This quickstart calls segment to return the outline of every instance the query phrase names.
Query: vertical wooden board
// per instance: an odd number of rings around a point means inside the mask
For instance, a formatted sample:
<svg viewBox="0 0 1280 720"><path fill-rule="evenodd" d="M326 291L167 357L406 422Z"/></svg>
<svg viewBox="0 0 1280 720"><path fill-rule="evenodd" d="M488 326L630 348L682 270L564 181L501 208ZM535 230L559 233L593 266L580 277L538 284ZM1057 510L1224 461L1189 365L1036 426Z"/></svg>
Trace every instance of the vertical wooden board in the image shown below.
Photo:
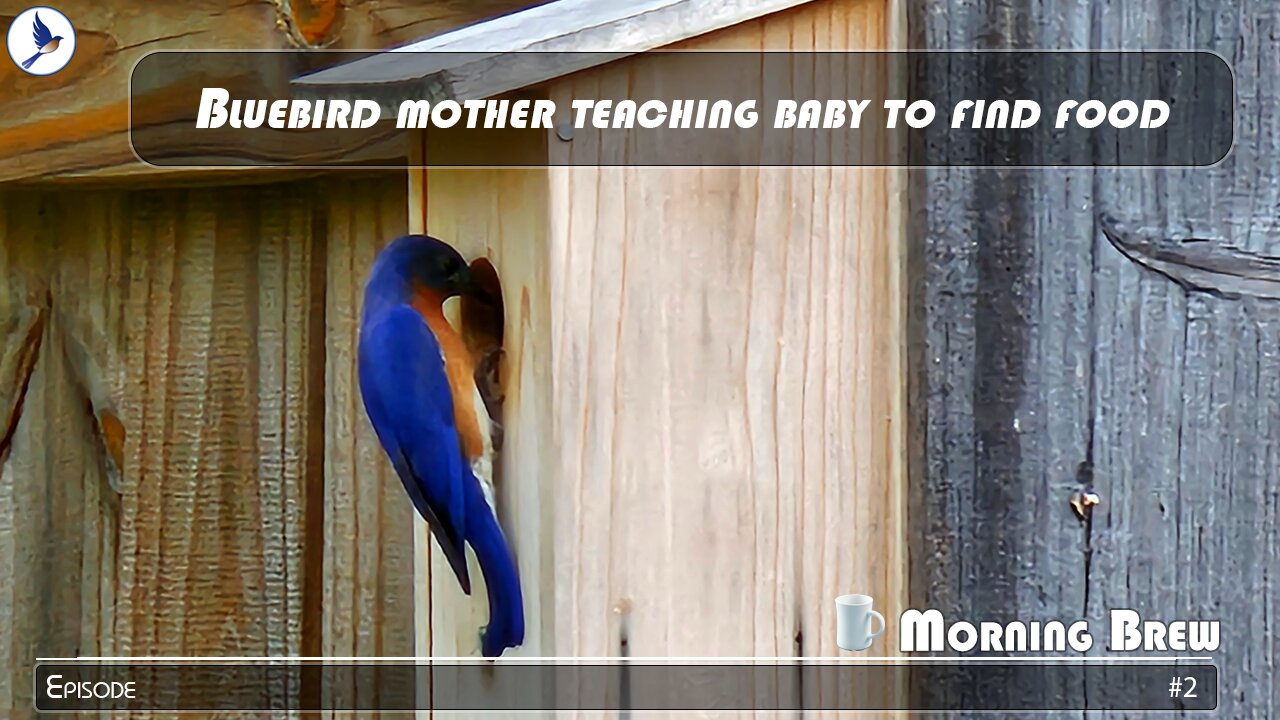
<svg viewBox="0 0 1280 720"><path fill-rule="evenodd" d="M260 418L259 494L264 527L265 584L283 595L282 600L266 604L267 654L273 656L304 656L317 654L320 646L319 607L315 596L322 592L324 517L315 510L323 507L324 365L324 237L327 228L313 187L293 185L274 185L263 188L244 188L225 200L226 215L233 215L236 204L252 205L250 194L258 196L258 276L276 279L258 283L257 353ZM288 699L313 690L289 684L273 689Z"/></svg>
<svg viewBox="0 0 1280 720"><path fill-rule="evenodd" d="M33 525L0 542L0 553L13 570L10 597L23 614L10 625L15 677L24 679L34 656L296 654L302 646L303 511L308 472L304 458L314 419L307 329L311 303L309 199L232 189L204 188L184 191L82 191L5 196L6 217L26 229L15 233L7 221L2 255L17 258L52 288L54 319L23 429L23 449L4 472L3 488ZM109 489L94 428L64 347L74 337L101 368L106 391L118 408L127 433L121 498ZM11 704L29 708L29 681L20 680ZM29 615L58 612L58 621Z"/></svg>
<svg viewBox="0 0 1280 720"><path fill-rule="evenodd" d="M1280 311L1273 305L1253 307L1258 322L1257 411L1254 415L1255 426L1249 431L1268 440L1254 456L1249 472L1255 480L1255 488L1249 500L1259 506L1253 511L1260 525L1272 529L1270 541L1254 541L1250 546L1257 564L1265 564L1266 569L1254 601L1262 605L1241 630L1242 637L1258 638L1256 647L1250 647L1249 656L1240 664L1241 668L1256 684L1251 688L1242 683L1235 683L1232 700L1241 704L1254 701L1272 707L1280 707L1280 634L1274 621L1280 611L1280 556L1276 549L1280 544L1276 536L1280 523L1280 485L1274 481L1274 469L1280 466ZM1254 558L1242 558L1238 565L1244 573L1253 573ZM1235 525L1236 532L1249 532L1249 525Z"/></svg>
<svg viewBox="0 0 1280 720"><path fill-rule="evenodd" d="M98 242L91 242L86 254L89 268L101 268L100 272L86 273L92 282L80 299L90 310L87 323L81 322L82 332L94 334L79 338L98 359L108 395L118 401L125 396L125 335L127 328L124 299L128 285L127 260L132 241L128 234L127 212L129 207L125 193L96 193L86 199L89 224L100 229ZM91 655L116 656L114 627L116 622L118 598L120 515L123 507L116 489L110 488L106 477L93 484L99 495L99 505L107 508L100 513L101 529L98 559L101 616L96 629L98 649ZM102 472L102 459L98 458L98 472ZM93 644L86 641L82 647L90 648Z"/></svg>
<svg viewBox="0 0 1280 720"><path fill-rule="evenodd" d="M234 279L215 265L218 249L214 208L183 192L146 194L137 198L132 219L134 234L148 237L133 255L151 281L144 295L131 300L127 346L143 348L128 390L138 404L140 458L131 464L134 475L126 511L133 523L126 531L133 541L133 551L126 561L134 565L137 583L122 589L132 600L129 614L122 617L121 632L129 637L131 653L142 655L216 654L222 648L249 651L266 649L239 645L247 633L229 624L246 615L238 611L245 592L219 569L224 543L235 543L236 533L221 530L236 523L234 504L223 505L221 488L242 468L233 467L219 473L222 462L214 433L236 430L237 422L222 424L221 404L215 401L215 358L221 359L219 342L239 341L233 324L243 319L244 267L238 267ZM244 387L243 376L222 381ZM204 599L199 605L186 602L192 594Z"/></svg>
<svg viewBox="0 0 1280 720"><path fill-rule="evenodd" d="M554 655L551 612L556 594L551 572L554 497L554 440L548 431L551 425L551 378L550 313L547 258L547 173L543 170L430 170L426 183L426 229L434 236L453 244L469 260L483 255L492 261L502 284L506 312L503 416L504 442L495 479L500 519L517 559L523 592L526 633L524 645L505 654L511 656ZM487 622L488 612L483 580L473 580L472 598L464 597L437 544L431 540L431 654L439 656L469 656L479 654L479 631ZM545 148L529 146L509 150L545 158ZM469 561L472 578L483 578L473 556Z"/></svg>
<svg viewBox="0 0 1280 720"><path fill-rule="evenodd" d="M1276 309L1269 304L1231 303L1200 295L1188 300L1185 381L1191 378L1183 393L1180 464L1181 482L1171 548L1176 549L1175 597L1171 611L1194 618L1215 618L1236 609L1256 608L1253 613L1241 612L1223 627L1219 708L1234 713L1258 707L1279 707L1280 691L1276 684L1274 647L1280 632L1257 604L1260 598L1276 596L1279 571L1280 526L1267 500L1276 493L1274 465L1264 470L1258 461L1275 438L1258 424L1273 421L1278 397L1260 392L1263 341L1259 319L1276 319ZM1262 442L1241 442L1247 437L1258 437Z"/></svg>
<svg viewBox="0 0 1280 720"><path fill-rule="evenodd" d="M1094 475L1104 502L1096 507L1086 541L1086 618L1098 628L1107 628L1109 608L1132 608L1145 615L1164 612L1151 598L1180 594L1179 585L1188 582L1178 548L1178 508L1186 499L1181 469L1184 398L1184 382L1196 380L1186 375L1187 299L1181 289L1127 261L1100 238L1098 269L1095 279L1097 351L1095 373ZM1098 636L1094 654L1107 654L1118 650L1108 647L1109 640ZM1090 698L1104 699L1108 688L1088 688Z"/></svg>
<svg viewBox="0 0 1280 720"><path fill-rule="evenodd" d="M111 621L110 588L114 581L115 518L104 492L106 481L90 425L65 356L62 335L67 328L66 315L50 316L8 463L0 471L0 515L0 550L6 581L0 607L5 633L4 651L7 659L0 675L0 707L17 717L32 716L29 673L37 656L98 653L103 623ZM109 265L90 265L88 237L65 233L63 207L53 195L39 193L7 193L0 197L6 222L0 229L0 255L7 257L5 279L16 279L12 290L23 294L5 299L12 311L29 290L44 286L61 295L63 287L76 288L84 282L101 285L112 269ZM115 197L83 208L86 217L96 219L106 214ZM119 309L109 296L98 310L109 315ZM74 298L63 311L74 316L78 304Z"/></svg>
<svg viewBox="0 0 1280 720"><path fill-rule="evenodd" d="M948 619L1072 621L1086 614L1088 549L1085 529L1073 515L1068 500L1077 489L1076 469L1091 458L1094 402L1106 402L1093 387L1094 320L1108 311L1095 308L1093 207L1094 191L1091 172L1061 169L1033 171L934 168L912 172L909 187L910 287L909 351L911 438L911 606L940 609ZM1088 5L1068 3L1010 14L1008 8L978 7L960 2L909 2L909 47L916 49L1086 47L1090 39ZM931 703L974 692L997 699L1017 689L1002 686L956 687L943 683L913 683L912 694ZM975 97L989 91L990 82L956 68L953 75L917 80L956 83L956 93ZM944 126L926 132L920 143L946 142ZM916 86L914 93L936 92L942 88ZM1066 693L1077 688L1061 686L1045 692Z"/></svg>
<svg viewBox="0 0 1280 720"><path fill-rule="evenodd" d="M324 181L321 187L327 230L325 461L323 628L322 655L339 657L362 656L405 657L414 655L414 509L379 445L364 410L357 379L357 355L359 324L365 279L378 248L406 231L408 223L404 173L389 173ZM347 699L372 699L392 689L380 683L375 686L325 686L334 703Z"/></svg>
<svg viewBox="0 0 1280 720"><path fill-rule="evenodd" d="M1267 3L1047 3L1012 18L1005 7L911 1L912 45L923 48L988 47L1199 48L1217 51L1234 66L1238 93L1236 145L1230 158L1213 169L1132 169L1086 173L1057 170L1022 173L952 169L920 171L913 192L914 264L921 288L914 303L912 367L920 399L912 411L922 456L912 524L922 537L913 560L913 602L964 617L993 618L1010 608L1038 607L1043 616L1069 619L1082 611L1096 624L1114 607L1131 607L1154 619L1232 617L1219 655L1225 689L1217 712L1234 717L1277 705L1272 662L1277 635L1267 619L1274 572L1255 548L1276 546L1274 481L1259 480L1258 470L1273 454L1274 397L1262 377L1273 363L1271 305L1190 294L1122 256L1098 231L1098 215L1111 214L1156 233L1163 250L1177 250L1186 237L1202 238L1221 251L1234 247L1275 256L1274 171L1276 8ZM1074 531L1065 503L1077 483L1061 475L1076 455L1094 462L1093 483L1104 499L1089 523ZM984 386L1008 393L1021 434L1007 430L1010 413L992 405ZM1015 444L1023 459L1013 468L983 459L982 450L1008 455ZM983 488L1002 488L1003 505L966 502ZM1032 249L1031 264L1009 263L1015 281L998 282L1005 257L1024 257ZM964 585L969 567L980 568L989 591ZM984 542L967 542L971 526L981 526ZM1002 362L1009 352L1026 360L1012 367ZM993 563L993 546L1014 561ZM1009 316L1035 320L1030 325L1007 322ZM993 431L984 437L974 429L983 422ZM1100 699L1105 689L1089 687L1090 697Z"/></svg>
<svg viewBox="0 0 1280 720"><path fill-rule="evenodd" d="M84 464L82 540L84 544L80 581L82 590L80 654L88 655L113 655L115 607L120 501L107 478L104 450L87 413L83 391L71 383L80 381L67 359L67 342L77 342L99 362L106 393L118 399L123 391L122 352L124 262L129 246L125 221L128 205L124 192L103 192L84 195L72 214L67 198L60 198L56 205L63 220L61 237L68 241L55 243L51 251L56 260L51 293L60 300L55 305L53 326L44 356L52 368L61 363L66 398L62 402L71 406ZM83 237L68 231L69 219L75 217L92 232Z"/></svg>
<svg viewBox="0 0 1280 720"><path fill-rule="evenodd" d="M314 287L310 281L311 217L298 209L312 202L303 194L276 188L206 188L181 191L143 191L132 194L132 234L139 239L132 256L128 319L129 379L123 404L130 435L125 503L128 581L119 593L128 598L128 615L116 626L134 655L254 655L298 653L302 646L305 529L302 516L310 471L301 460L315 431L313 359L306 331ZM282 686L272 691L289 696L299 690Z"/></svg>
<svg viewBox="0 0 1280 720"><path fill-rule="evenodd" d="M870 592L888 617L901 609L905 558L900 542L901 443L895 439L900 329L894 325L893 273L898 271L887 172L816 168L609 168L558 168L551 173L551 248L555 408L563 510L557 523L557 581L575 589L576 597L556 607L561 655L835 655L833 597L846 592ZM815 46L884 43L884 18L871 4L814 4L809 13L785 14L709 36L704 46L751 48L818 36ZM640 96L650 80L618 64L557 81L551 92L558 105L622 83ZM613 159L637 148L610 145L612 138L580 129L571 143L551 145L553 156ZM842 82L842 67L817 73L823 82ZM814 147L813 153L840 153L840 148Z"/></svg>
<svg viewBox="0 0 1280 720"><path fill-rule="evenodd" d="M1274 365L1275 308L1268 304L1244 303L1184 292L1165 279L1141 269L1129 268L1125 273L1137 277L1139 313L1124 313L1136 323L1115 339L1133 348L1099 364L1117 366L1112 406L1099 425L1100 458L1112 460L1097 469L1112 489L1095 533L1096 562L1090 576L1092 620L1104 621L1108 608L1134 608L1145 617L1218 618L1227 613L1234 619L1222 625L1221 649L1217 654L1220 676L1220 708L1230 713L1276 703L1274 676L1276 633L1268 618L1265 599L1255 616L1239 611L1275 594L1277 532L1274 482L1269 463L1278 398L1264 374ZM1137 717L1116 712L1113 717Z"/></svg>
<svg viewBox="0 0 1280 720"><path fill-rule="evenodd" d="M613 503L609 457L618 402L602 369L613 365L616 348L607 342L597 350L592 338L604 336L617 326L621 276L616 252L597 253L597 247L620 248L624 239L618 229L620 216L608 202L621 185L622 169L552 168L548 202L551 305L553 435L557 449L554 494L562 498L553 535L555 587L572 588L571 594L555 604L555 627L567 630L556 642L557 653L566 656L616 656L634 603L615 596L611 587L609 537ZM552 97L558 104L574 94L600 94L601 74L588 72L567 85L553 88ZM600 133L576 133L570 146L551 145L550 154L583 152L603 155L617 150L603 147ZM568 240L597 233L594 242L578 244ZM613 218L613 222L601 224L597 218Z"/></svg>
<svg viewBox="0 0 1280 720"><path fill-rule="evenodd" d="M1280 633L1258 598L1275 595L1275 548L1280 546L1280 529L1274 512L1275 472L1260 470L1272 453L1276 398L1263 379L1276 326L1274 302L1235 296L1219 298L1184 290L1123 255L1104 239L1100 251L1141 279L1141 295L1117 289L1117 310L1140 328L1156 328L1161 334L1143 332L1131 374L1142 379L1111 400L1135 419L1151 416L1137 434L1118 417L1099 428L1120 437L1133 454L1109 479L1129 521L1104 536L1127 561L1107 574L1090 574L1090 586L1103 585L1151 618L1224 619L1218 660L1221 684L1218 712L1232 716L1280 706L1280 690L1275 681L1275 649ZM1215 168L1102 172L1097 179L1100 210L1116 217L1166 251L1200 250L1208 262L1248 250L1273 262L1280 254L1274 211L1280 162L1275 154L1275 129L1280 120L1275 68L1280 43L1274 30L1280 15L1272 4L1257 2L1196 4L1143 2L1099 8L1099 42L1114 47L1198 47L1217 52L1231 64L1236 79L1235 144L1229 156ZM1172 296L1177 302L1152 302L1151 297ZM1194 133L1173 142L1196 143ZM1109 606L1090 608L1097 617Z"/></svg>
<svg viewBox="0 0 1280 720"><path fill-rule="evenodd" d="M873 298L839 288L815 256L839 257L840 249L809 245L800 233L808 225L781 208L800 195L785 174L809 171L681 170L679 174L650 170L568 170L570 197L553 202L569 216L562 254L592 255L591 302L557 304L564 336L557 346L585 345L579 356L560 356L564 375L581 374L586 388L557 385L557 412L586 417L584 426L563 419L561 497L579 499L565 507L558 548L576 577L576 597L558 609L562 627L578 629L557 639L576 646L573 655L834 655L834 621L828 605L841 592L859 590L889 601L893 536L887 497L888 429L868 418L889 405L873 397L893 386L870 338L884 324L868 321L864 346L841 340L834 329L855 323L852 307L865 307L865 318L885 310ZM835 266L848 273L884 271L873 252ZM605 210L609 193L625 198L619 215ZM786 227L784 244L762 233L769 226ZM617 228L581 222L592 217L620 219ZM723 204L699 203L700 192L729 199ZM825 225L813 234L851 243ZM552 283L581 284L584 276L575 274ZM562 401L569 393L584 398L580 407ZM611 175L625 176L626 190L606 179ZM758 203L758 212L734 211ZM581 188L595 174L598 185Z"/></svg>

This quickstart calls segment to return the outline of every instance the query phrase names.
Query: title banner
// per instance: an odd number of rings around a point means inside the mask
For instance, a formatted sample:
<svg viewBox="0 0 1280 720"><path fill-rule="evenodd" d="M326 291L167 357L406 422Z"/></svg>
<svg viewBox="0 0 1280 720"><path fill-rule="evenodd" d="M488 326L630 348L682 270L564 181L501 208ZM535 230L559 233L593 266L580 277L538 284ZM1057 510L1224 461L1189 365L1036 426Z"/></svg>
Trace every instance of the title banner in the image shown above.
<svg viewBox="0 0 1280 720"><path fill-rule="evenodd" d="M361 83L355 61L375 54L334 51L238 52L153 52L137 62L130 82L130 139L141 160L159 166L405 167L415 155L408 150L426 132L424 164L442 167L636 166L904 166L1037 167L1092 166L1212 166L1223 159L1232 147L1235 97L1232 70L1220 56L1205 52L652 52L626 57L602 53L524 53L515 61L539 67L575 69L541 83L486 97L469 97L468 87L501 85L502 64L482 65L474 53L381 53L378 64L402 80ZM308 75L344 65L341 84L309 83ZM478 74L471 83L450 74L453 67Z"/></svg>
<svg viewBox="0 0 1280 720"><path fill-rule="evenodd" d="M1213 664L1183 664L1154 660L1145 663L926 662L879 664L798 659L779 664L586 664L539 662L330 663L294 661L223 664L215 661L106 664L62 661L37 664L35 671L35 707L42 712L118 710L143 711L332 711L433 709L442 711L583 710L677 711L826 710L1006 711L1067 710L1213 710L1218 704L1218 670ZM943 696L901 697L858 689L906 687L907 676L926 687L966 688Z"/></svg>

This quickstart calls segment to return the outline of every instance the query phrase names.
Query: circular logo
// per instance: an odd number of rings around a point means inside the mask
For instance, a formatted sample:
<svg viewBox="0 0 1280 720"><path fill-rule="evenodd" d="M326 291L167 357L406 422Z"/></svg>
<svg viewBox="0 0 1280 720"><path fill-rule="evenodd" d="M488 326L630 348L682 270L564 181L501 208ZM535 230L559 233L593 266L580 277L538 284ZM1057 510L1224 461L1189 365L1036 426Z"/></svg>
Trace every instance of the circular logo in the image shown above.
<svg viewBox="0 0 1280 720"><path fill-rule="evenodd" d="M58 10L45 6L36 6L23 11L12 21L7 34L7 49L14 63L21 69L29 74L41 76L54 74L66 66L74 54L76 41L74 28L65 15Z"/></svg>

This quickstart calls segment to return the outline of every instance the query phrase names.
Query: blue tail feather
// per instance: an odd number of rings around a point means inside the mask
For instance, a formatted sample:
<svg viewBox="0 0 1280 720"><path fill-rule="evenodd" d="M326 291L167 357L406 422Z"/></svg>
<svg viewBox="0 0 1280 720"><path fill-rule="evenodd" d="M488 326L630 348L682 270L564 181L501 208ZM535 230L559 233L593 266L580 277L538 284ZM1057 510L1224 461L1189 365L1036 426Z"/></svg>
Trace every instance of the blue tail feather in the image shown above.
<svg viewBox="0 0 1280 720"><path fill-rule="evenodd" d="M42 53L38 52L37 53L22 63L23 69L29 69L32 64L40 57Z"/></svg>
<svg viewBox="0 0 1280 720"><path fill-rule="evenodd" d="M472 481L467 499L468 517L467 524L467 540L475 552L484 577L489 603L489 620L482 637L482 654L487 657L499 657L506 648L513 648L523 644L525 634L522 591L515 561L496 518L485 500L479 483Z"/></svg>

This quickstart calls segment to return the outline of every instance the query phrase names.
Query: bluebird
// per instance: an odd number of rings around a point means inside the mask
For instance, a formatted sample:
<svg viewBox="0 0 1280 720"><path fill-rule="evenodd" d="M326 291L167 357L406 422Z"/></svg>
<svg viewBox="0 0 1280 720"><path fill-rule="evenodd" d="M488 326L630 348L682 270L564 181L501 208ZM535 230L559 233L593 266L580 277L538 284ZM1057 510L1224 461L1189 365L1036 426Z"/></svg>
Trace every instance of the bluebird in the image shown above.
<svg viewBox="0 0 1280 720"><path fill-rule="evenodd" d="M59 47L62 36L53 36L48 27L40 21L37 11L35 15L33 28L34 42L38 49L36 54L21 63L22 69L28 69L43 55L55 52Z"/></svg>
<svg viewBox="0 0 1280 720"><path fill-rule="evenodd" d="M475 382L475 371L465 342L444 317L442 306L446 299L468 293L473 284L467 263L452 246L427 235L406 235L390 243L375 259L365 291L358 350L358 378L366 412L383 448L419 515L428 523L464 593L472 593L464 545L472 546L487 586L490 619L481 636L482 654L493 658L524 642L523 602L517 567L497 519L491 488L485 479L487 443L480 424L484 407Z"/></svg>

